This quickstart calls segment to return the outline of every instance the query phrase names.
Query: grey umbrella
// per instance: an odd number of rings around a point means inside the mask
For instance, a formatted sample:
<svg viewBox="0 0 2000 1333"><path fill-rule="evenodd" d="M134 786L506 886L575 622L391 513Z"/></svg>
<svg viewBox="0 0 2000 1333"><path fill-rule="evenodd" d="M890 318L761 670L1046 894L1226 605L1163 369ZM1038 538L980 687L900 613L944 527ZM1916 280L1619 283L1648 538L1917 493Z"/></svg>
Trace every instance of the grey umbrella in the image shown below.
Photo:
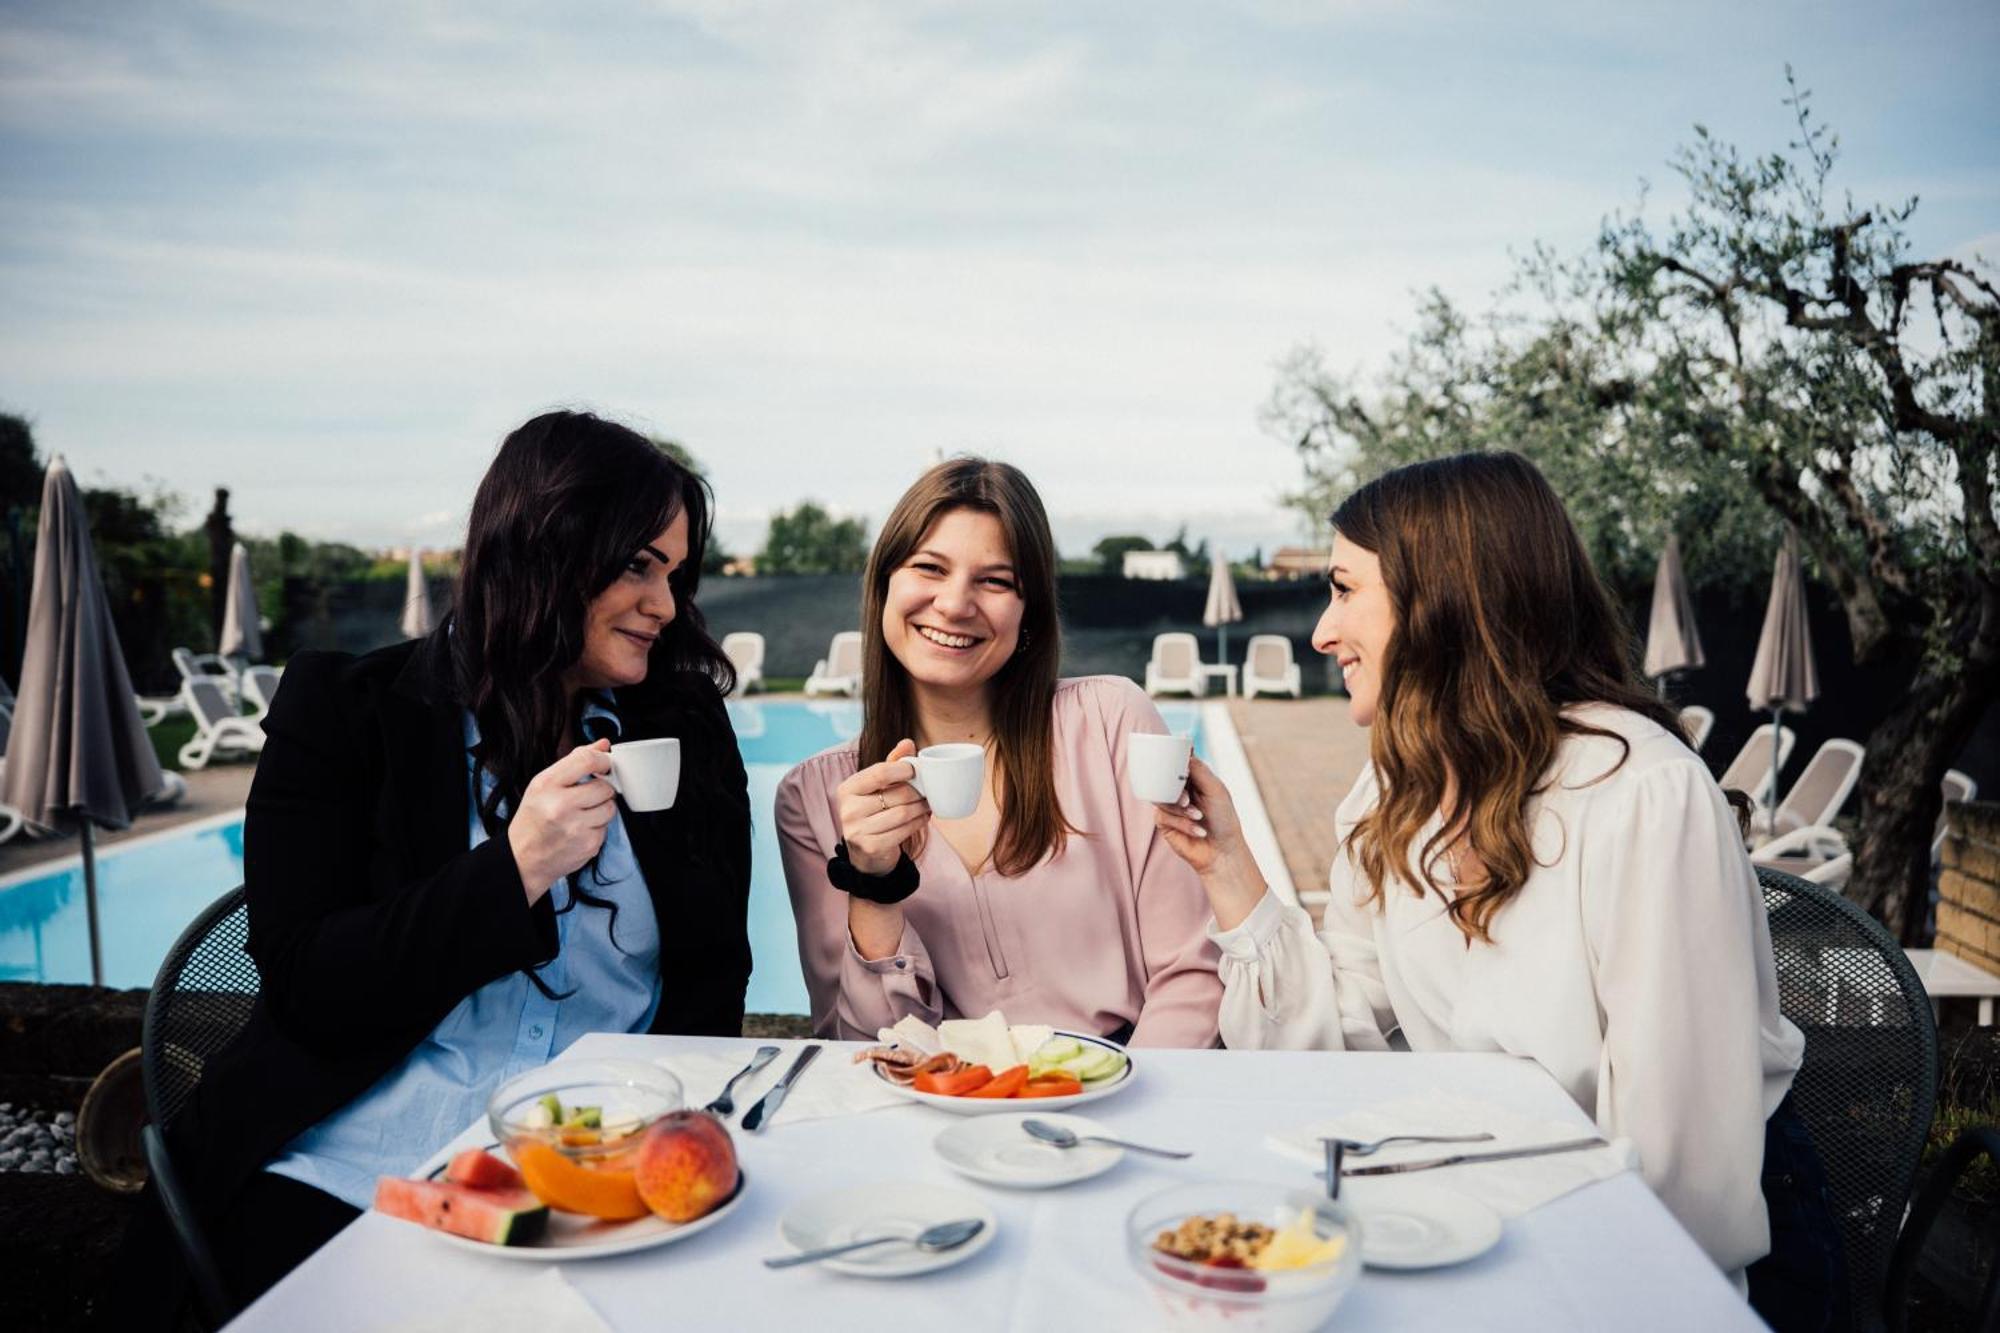
<svg viewBox="0 0 2000 1333"><path fill-rule="evenodd" d="M422 638L431 631L433 624L427 583L423 570L421 549L413 547L410 556L406 587L406 601L400 624L401 632L408 638Z"/></svg>
<svg viewBox="0 0 2000 1333"><path fill-rule="evenodd" d="M4 777L0 779L0 802L17 808L28 823L46 828L76 827L80 831L94 984L102 984L102 957L96 896L93 827L126 828L139 801L160 793L167 784L140 716L98 570L77 485L60 456L48 466L44 486L18 700Z"/></svg>
<svg viewBox="0 0 2000 1333"><path fill-rule="evenodd" d="M1203 616L1203 624L1218 630L1218 662L1227 665L1226 624L1242 621L1244 617L1228 564L1220 548L1215 548L1211 556L1211 575Z"/></svg>
<svg viewBox="0 0 2000 1333"><path fill-rule="evenodd" d="M1795 531L1788 526L1775 566L1771 591L1746 692L1751 708L1772 713L1773 760L1771 774L1771 804L1775 806L1778 791L1779 727L1783 711L1804 711L1818 694L1818 681L1808 622L1803 574Z"/></svg>
<svg viewBox="0 0 2000 1333"><path fill-rule="evenodd" d="M1657 679L1664 695L1666 674L1676 671L1694 669L1704 666L1704 655L1683 570L1677 538L1669 534L1657 566L1644 657L1644 674Z"/></svg>
<svg viewBox="0 0 2000 1333"><path fill-rule="evenodd" d="M218 641L217 654L226 659L247 661L262 658L263 650L256 592L247 551L239 541L232 548L223 626Z"/></svg>

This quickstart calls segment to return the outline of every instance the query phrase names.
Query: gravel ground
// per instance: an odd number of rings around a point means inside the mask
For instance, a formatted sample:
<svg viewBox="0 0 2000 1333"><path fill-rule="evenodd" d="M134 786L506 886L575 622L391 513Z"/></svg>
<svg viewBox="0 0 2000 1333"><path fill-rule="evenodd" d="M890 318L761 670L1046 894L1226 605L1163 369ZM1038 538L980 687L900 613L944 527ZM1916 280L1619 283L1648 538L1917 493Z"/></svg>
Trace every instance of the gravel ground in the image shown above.
<svg viewBox="0 0 2000 1333"><path fill-rule="evenodd" d="M75 1150L75 1115L71 1112L48 1113L12 1103L0 1103L0 1172L17 1172L72 1175L81 1171Z"/></svg>

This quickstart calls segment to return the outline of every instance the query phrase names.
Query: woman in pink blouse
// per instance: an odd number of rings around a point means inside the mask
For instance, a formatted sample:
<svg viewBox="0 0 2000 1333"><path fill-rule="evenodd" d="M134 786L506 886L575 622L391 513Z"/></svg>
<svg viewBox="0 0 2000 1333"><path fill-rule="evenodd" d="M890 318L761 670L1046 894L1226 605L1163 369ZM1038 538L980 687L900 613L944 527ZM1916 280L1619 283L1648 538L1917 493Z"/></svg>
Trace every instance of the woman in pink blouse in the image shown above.
<svg viewBox="0 0 2000 1333"><path fill-rule="evenodd" d="M1125 774L1127 733L1166 731L1161 716L1135 684L1118 676L1060 680L1054 542L1038 494L1020 470L970 457L934 466L901 499L877 538L864 578L864 726L860 737L800 763L779 784L776 814L816 1033L865 1040L909 1014L930 1022L1002 1010L1010 1021L1043 1023L1155 1046L1213 1045L1221 994L1215 948L1204 935L1208 906L1197 876L1160 840L1151 805L1131 795ZM985 748L985 786L976 808L965 818L933 817L906 759L920 747L967 741Z"/></svg>

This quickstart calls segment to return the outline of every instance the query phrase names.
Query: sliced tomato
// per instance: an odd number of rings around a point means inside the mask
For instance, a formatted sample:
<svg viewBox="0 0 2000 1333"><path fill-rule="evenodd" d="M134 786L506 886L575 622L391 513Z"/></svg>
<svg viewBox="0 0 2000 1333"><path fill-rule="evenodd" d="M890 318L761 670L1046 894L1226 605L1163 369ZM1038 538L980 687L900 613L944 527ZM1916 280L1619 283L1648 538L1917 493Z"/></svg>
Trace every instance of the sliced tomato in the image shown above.
<svg viewBox="0 0 2000 1333"><path fill-rule="evenodd" d="M965 1095L970 1097L1003 1099L1014 1097L1028 1080L1028 1066L1024 1064L1009 1068L996 1075L986 1084Z"/></svg>
<svg viewBox="0 0 2000 1333"><path fill-rule="evenodd" d="M1047 1073L1027 1080L1016 1095L1023 1098L1067 1096L1082 1093L1081 1081L1072 1076L1058 1073Z"/></svg>
<svg viewBox="0 0 2000 1333"><path fill-rule="evenodd" d="M926 1073L917 1075L913 1085L916 1091L935 1095L963 1096L993 1080L992 1070L983 1065L973 1065L950 1074Z"/></svg>

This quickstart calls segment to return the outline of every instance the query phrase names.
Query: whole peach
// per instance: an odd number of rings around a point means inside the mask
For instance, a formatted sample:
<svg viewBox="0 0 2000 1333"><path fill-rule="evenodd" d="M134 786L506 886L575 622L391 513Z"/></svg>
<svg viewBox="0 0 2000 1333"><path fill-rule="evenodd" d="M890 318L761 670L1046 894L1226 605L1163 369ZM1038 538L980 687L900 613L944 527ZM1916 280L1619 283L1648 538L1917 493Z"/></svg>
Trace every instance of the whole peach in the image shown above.
<svg viewBox="0 0 2000 1333"><path fill-rule="evenodd" d="M649 1129L637 1151L634 1178L640 1197L655 1214L672 1222L687 1222L708 1213L731 1196L737 1185L738 1170L735 1152L728 1131L716 1117L702 1111L679 1111L667 1115Z"/></svg>

